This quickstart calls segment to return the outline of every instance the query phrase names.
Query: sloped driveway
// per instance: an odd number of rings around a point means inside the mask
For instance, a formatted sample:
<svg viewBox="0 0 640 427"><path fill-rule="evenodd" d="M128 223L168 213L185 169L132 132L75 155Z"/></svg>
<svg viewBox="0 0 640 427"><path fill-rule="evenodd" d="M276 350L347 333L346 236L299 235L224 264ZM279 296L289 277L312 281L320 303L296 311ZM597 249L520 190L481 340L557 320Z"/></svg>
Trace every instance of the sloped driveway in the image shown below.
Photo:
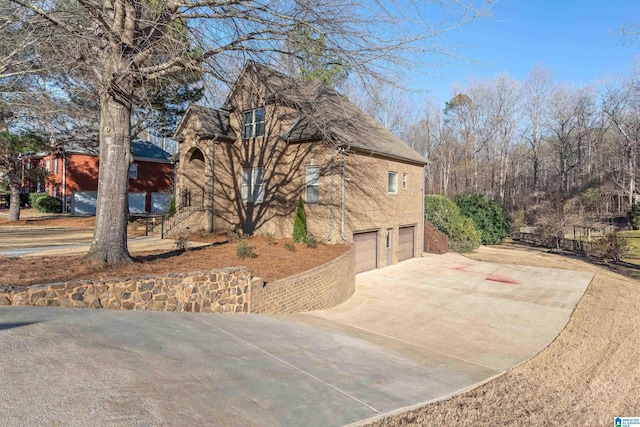
<svg viewBox="0 0 640 427"><path fill-rule="evenodd" d="M15 307L0 308L0 420L7 425L190 425L322 426L341 425L446 395L490 377L531 356L543 348L560 332L592 277L589 273L482 263L447 254L408 261L400 265L359 275L355 296L335 309L295 315L225 315Z"/></svg>

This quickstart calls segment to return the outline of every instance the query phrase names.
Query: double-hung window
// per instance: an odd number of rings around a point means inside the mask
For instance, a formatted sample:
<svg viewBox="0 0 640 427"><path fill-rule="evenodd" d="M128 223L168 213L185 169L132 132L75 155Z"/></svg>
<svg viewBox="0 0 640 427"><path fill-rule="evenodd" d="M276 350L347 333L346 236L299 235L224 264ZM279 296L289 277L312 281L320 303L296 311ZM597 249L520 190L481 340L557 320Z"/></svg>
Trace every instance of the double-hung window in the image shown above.
<svg viewBox="0 0 640 427"><path fill-rule="evenodd" d="M244 112L243 117L243 138L245 139L262 136L265 134L265 109L263 108L253 110Z"/></svg>
<svg viewBox="0 0 640 427"><path fill-rule="evenodd" d="M396 172L389 172L388 175L388 193L397 193L398 187L398 173Z"/></svg>
<svg viewBox="0 0 640 427"><path fill-rule="evenodd" d="M264 168L243 168L242 173L242 192L241 196L243 202L251 202L256 203L263 202L264 198Z"/></svg>
<svg viewBox="0 0 640 427"><path fill-rule="evenodd" d="M306 203L313 204L319 203L319 190L320 166L311 166L306 168L306 183L305 199Z"/></svg>

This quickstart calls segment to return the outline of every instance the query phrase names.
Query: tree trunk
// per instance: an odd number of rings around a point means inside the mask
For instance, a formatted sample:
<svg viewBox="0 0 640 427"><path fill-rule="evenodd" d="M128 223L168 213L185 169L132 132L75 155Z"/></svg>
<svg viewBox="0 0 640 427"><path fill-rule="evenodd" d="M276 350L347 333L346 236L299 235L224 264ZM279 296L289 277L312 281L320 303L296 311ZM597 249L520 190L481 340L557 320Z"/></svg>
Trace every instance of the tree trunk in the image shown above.
<svg viewBox="0 0 640 427"><path fill-rule="evenodd" d="M12 181L9 185L10 189L10 202L9 217L9 221L18 221L20 218L20 190L21 186L20 182L16 181Z"/></svg>
<svg viewBox="0 0 640 427"><path fill-rule="evenodd" d="M131 108L126 102L119 102L109 93L102 93L100 103L100 157L98 191L96 218L93 240L87 258L110 264L128 264L133 262L128 252L127 241L128 195L128 173L132 158L130 147L130 126Z"/></svg>

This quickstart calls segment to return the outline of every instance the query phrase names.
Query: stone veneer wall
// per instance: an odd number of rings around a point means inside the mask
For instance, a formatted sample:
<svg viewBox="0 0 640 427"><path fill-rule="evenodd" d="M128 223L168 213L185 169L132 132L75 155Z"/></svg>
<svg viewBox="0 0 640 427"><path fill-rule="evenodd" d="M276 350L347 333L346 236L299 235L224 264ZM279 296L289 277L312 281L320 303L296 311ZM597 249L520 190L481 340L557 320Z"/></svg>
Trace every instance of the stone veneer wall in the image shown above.
<svg viewBox="0 0 640 427"><path fill-rule="evenodd" d="M229 313L292 313L333 307L347 300L355 291L355 248L351 247L347 252L334 260L300 274L265 284L261 278L253 277L246 267L236 267L188 273L173 273L164 275L90 281L84 280L60 283L25 286L0 286L0 306L23 305L142 310Z"/></svg>
<svg viewBox="0 0 640 427"><path fill-rule="evenodd" d="M0 305L24 305L143 310L226 313L231 312L248 312L248 300L247 295L252 276L247 268L239 267L188 273L173 273L166 275L90 281L86 280L60 283L26 286L8 286L0 287Z"/></svg>
<svg viewBox="0 0 640 427"><path fill-rule="evenodd" d="M348 299L355 292L355 247L351 246L349 250L333 261L296 275L265 284L260 280L253 280L250 287L250 303L249 307L251 313L293 313L330 308L340 304Z"/></svg>

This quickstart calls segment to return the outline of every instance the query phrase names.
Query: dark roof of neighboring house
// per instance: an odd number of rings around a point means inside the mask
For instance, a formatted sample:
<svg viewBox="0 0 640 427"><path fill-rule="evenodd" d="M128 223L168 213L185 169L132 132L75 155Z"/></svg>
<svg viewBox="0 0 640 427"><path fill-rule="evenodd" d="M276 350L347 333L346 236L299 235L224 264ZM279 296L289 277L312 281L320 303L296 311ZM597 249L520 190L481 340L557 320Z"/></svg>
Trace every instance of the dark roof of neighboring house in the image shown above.
<svg viewBox="0 0 640 427"><path fill-rule="evenodd" d="M148 141L134 141L131 143L131 147L134 158L156 161L162 161L169 162L171 155L156 145Z"/></svg>
<svg viewBox="0 0 640 427"><path fill-rule="evenodd" d="M135 159L145 160L155 162L170 162L171 155L156 145L148 141L133 141L131 144L132 153ZM99 154L99 149L98 145L83 144L73 141L69 141L57 144L58 149L61 149L68 153L83 154L98 156Z"/></svg>
<svg viewBox="0 0 640 427"><path fill-rule="evenodd" d="M236 135L230 125L229 112L224 110L213 109L195 105L191 105L187 110L175 133L174 139L181 133L183 123L187 122L188 116L193 115L199 120L202 126L198 133L199 136L212 138L217 137L226 138L236 140Z"/></svg>

